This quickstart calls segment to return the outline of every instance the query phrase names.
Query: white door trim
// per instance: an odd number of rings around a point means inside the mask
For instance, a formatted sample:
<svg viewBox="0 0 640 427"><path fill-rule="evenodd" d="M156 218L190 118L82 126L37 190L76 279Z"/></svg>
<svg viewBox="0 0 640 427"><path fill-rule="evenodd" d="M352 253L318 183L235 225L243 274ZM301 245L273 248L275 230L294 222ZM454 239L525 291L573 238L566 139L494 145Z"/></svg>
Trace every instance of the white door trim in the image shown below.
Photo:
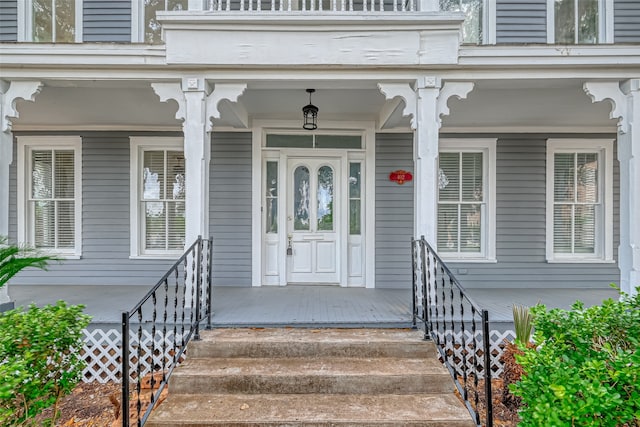
<svg viewBox="0 0 640 427"><path fill-rule="evenodd" d="M286 132L298 132L300 128L300 121L254 120L252 131L252 286L257 287L262 286L263 280L264 255L263 250L263 220L262 203L263 191L262 187L264 158L262 154L271 152L280 163L279 174L279 180L285 179L286 169L281 166L286 164L286 159L281 150L270 150L263 147L267 133ZM336 134L351 132L360 132L363 137L363 148L355 158L362 161L362 172L365 176L363 204L364 216L364 226L367 231L364 240L363 268L365 288L375 288L375 126L375 122L363 121L327 121L322 123L324 132L330 131ZM280 275L279 284L286 285L284 259L279 266ZM286 250L286 233L279 233L279 247ZM347 270L346 265L341 272L342 276L341 282L347 286ZM343 162L343 172L348 173L348 159L345 155ZM284 217L279 215L278 229L282 230L284 226ZM343 202L343 217L347 218L347 202ZM343 254L347 252L346 239L341 239L345 241L341 250ZM343 223L345 236L348 231L346 219ZM287 153L296 154L295 149L289 149ZM322 153L330 155L331 150L327 150ZM343 149L337 152L344 153ZM348 196L344 193L343 198Z"/></svg>

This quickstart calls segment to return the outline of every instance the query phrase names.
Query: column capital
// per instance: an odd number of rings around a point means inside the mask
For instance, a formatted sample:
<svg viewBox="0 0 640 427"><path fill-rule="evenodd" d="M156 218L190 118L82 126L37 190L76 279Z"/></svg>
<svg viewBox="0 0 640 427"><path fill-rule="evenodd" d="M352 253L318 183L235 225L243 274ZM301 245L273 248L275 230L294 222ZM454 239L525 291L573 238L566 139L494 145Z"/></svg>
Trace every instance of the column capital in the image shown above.
<svg viewBox="0 0 640 427"><path fill-rule="evenodd" d="M440 78L436 76L420 76L416 81L416 89L441 89L442 82Z"/></svg>
<svg viewBox="0 0 640 427"><path fill-rule="evenodd" d="M11 132L12 120L18 118L19 114L16 108L16 102L19 98L28 101L35 101L36 95L40 93L44 84L39 81L0 81L0 88L1 101L0 111L1 115L0 120L0 132Z"/></svg>
<svg viewBox="0 0 640 427"><path fill-rule="evenodd" d="M634 93L640 93L640 78L636 79L630 79L625 81L620 85L622 92L626 95L630 95Z"/></svg>
<svg viewBox="0 0 640 427"><path fill-rule="evenodd" d="M405 104L401 115L411 117L411 129L416 130L418 125L416 120L418 104L419 100L426 99L425 91L435 91L435 98L432 93L429 97L436 100L436 115L434 118L437 122L438 128L441 127L441 117L449 115L450 111L447 103L450 98L455 96L459 99L465 99L474 87L474 83L470 82L445 82L444 85L439 77L431 76L422 76L416 80L415 90L409 83L378 83L378 88L387 100L392 100L397 97L401 98ZM384 127L384 121L390 117L393 112L385 111L383 120L381 118L381 127ZM399 108L399 105L394 105L393 109Z"/></svg>

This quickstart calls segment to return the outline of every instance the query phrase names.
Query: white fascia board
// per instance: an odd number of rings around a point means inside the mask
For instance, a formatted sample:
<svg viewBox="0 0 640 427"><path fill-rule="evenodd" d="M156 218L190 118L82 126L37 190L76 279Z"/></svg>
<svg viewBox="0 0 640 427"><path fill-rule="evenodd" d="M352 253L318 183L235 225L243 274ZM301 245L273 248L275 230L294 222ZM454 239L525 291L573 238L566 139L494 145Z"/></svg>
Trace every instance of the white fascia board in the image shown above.
<svg viewBox="0 0 640 427"><path fill-rule="evenodd" d="M15 44L0 44L0 62L7 68L13 65L26 66L32 65L37 66L158 66L166 64L164 46L139 45L117 44L119 45L99 44L100 45L86 43L78 44L53 44L31 43L19 43Z"/></svg>
<svg viewBox="0 0 640 427"><path fill-rule="evenodd" d="M537 45L507 46L463 46L459 49L459 66L492 66L535 67L552 65L562 67L567 67L583 65L591 65L636 66L640 65L640 50L637 46L627 45L560 46Z"/></svg>

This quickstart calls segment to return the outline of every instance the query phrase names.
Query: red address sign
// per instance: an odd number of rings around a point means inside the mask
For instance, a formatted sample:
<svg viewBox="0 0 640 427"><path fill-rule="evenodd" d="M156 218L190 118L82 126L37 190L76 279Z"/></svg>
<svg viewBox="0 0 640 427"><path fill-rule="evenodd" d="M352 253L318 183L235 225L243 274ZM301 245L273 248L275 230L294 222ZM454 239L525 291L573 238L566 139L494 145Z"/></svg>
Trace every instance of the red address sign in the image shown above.
<svg viewBox="0 0 640 427"><path fill-rule="evenodd" d="M397 183L401 185L405 183L405 182L412 181L413 177L411 173L407 171L403 170L398 170L391 172L389 176L390 181L396 182Z"/></svg>

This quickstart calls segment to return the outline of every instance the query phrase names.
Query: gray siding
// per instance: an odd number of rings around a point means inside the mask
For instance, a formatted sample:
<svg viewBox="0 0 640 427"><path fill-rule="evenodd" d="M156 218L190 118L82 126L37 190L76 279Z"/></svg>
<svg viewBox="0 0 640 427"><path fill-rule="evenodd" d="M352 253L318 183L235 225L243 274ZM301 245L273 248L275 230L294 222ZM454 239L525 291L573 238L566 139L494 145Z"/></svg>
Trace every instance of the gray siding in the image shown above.
<svg viewBox="0 0 640 427"><path fill-rule="evenodd" d="M619 283L619 272L617 264L583 264L547 263L545 258L546 230L545 214L546 196L546 136L506 136L498 139L496 158L496 193L497 227L496 234L497 263L448 263L463 285L470 288L602 288L613 282ZM617 160L614 164L614 249L619 245L619 170Z"/></svg>
<svg viewBox="0 0 640 427"><path fill-rule="evenodd" d="M17 0L0 0L0 42L13 42L17 41Z"/></svg>
<svg viewBox="0 0 640 427"><path fill-rule="evenodd" d="M640 0L615 0L614 9L614 37L616 43L625 42L640 42Z"/></svg>
<svg viewBox="0 0 640 427"><path fill-rule="evenodd" d="M51 265L49 271L25 270L12 280L12 284L73 285L136 285L153 286L174 262L169 260L129 260L130 246L129 170L129 136L121 133L90 133L83 136L82 153L83 203L82 216L82 258L78 260L66 260ZM14 161L11 171L10 236L14 241L17 235L16 214L16 162ZM17 148L13 156L17 158Z"/></svg>
<svg viewBox="0 0 640 427"><path fill-rule="evenodd" d="M83 7L83 41L88 42L131 42L131 0L84 0Z"/></svg>
<svg viewBox="0 0 640 427"><path fill-rule="evenodd" d="M518 0L498 0L496 6L496 43L546 43L547 39L546 28L546 0L530 0L526 1Z"/></svg>
<svg viewBox="0 0 640 427"><path fill-rule="evenodd" d="M212 139L210 173L210 228L214 243L213 250L213 284L219 286L251 286L252 249L251 222L251 190L252 144L251 133L214 133Z"/></svg>
<svg viewBox="0 0 640 427"><path fill-rule="evenodd" d="M376 139L376 172L375 181L376 187L375 228L376 248L375 263L376 287L383 288L411 288L411 259L410 242L413 232L413 182L407 182L402 185L389 181L389 172L399 169L413 171L413 134L377 134Z"/></svg>

